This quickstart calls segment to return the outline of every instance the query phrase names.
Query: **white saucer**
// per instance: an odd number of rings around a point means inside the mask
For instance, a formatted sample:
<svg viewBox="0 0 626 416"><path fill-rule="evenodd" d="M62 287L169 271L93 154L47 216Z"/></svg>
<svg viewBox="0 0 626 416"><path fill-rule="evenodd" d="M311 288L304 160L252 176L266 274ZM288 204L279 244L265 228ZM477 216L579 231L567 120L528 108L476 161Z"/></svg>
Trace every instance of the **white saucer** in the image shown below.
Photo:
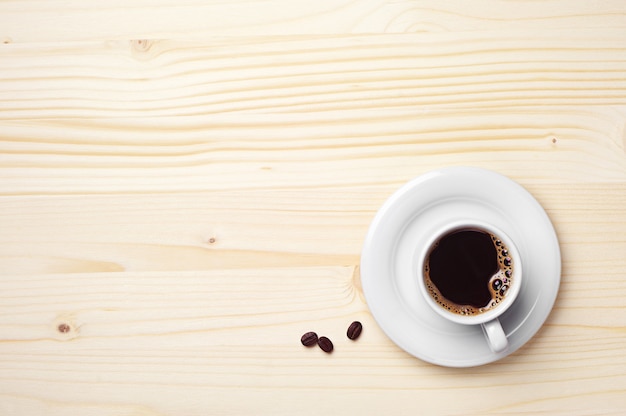
<svg viewBox="0 0 626 416"><path fill-rule="evenodd" d="M559 245L554 228L543 208L523 187L510 179L494 172L477 168L451 167L426 173L403 186L386 201L373 220L364 243L361 260L361 279L368 307L387 336L407 352L423 360L443 366L466 367L481 365L498 360L520 348L538 331L550 313L556 298L560 282L561 263ZM524 276L520 293L514 304L499 318L509 341L509 350L498 354L491 351L479 326L463 325L450 322L440 316L427 305L417 286L415 267L415 255L423 246L428 235L442 224L461 219L476 219L490 222L510 236L517 246L522 260Z"/></svg>

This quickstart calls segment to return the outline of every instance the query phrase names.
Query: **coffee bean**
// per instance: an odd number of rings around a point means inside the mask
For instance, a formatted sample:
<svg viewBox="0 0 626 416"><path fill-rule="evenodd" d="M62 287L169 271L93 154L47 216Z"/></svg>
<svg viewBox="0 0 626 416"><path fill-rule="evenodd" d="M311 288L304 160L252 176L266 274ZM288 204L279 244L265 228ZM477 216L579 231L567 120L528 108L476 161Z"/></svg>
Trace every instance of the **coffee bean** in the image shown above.
<svg viewBox="0 0 626 416"><path fill-rule="evenodd" d="M317 343L322 350L327 353L331 353L333 350L333 345L329 338L323 336L319 338Z"/></svg>
<svg viewBox="0 0 626 416"><path fill-rule="evenodd" d="M354 321L349 327L347 331L347 337L352 340L356 340L360 335L362 331L362 324L358 321Z"/></svg>
<svg viewBox="0 0 626 416"><path fill-rule="evenodd" d="M310 347L314 345L318 342L318 337L316 333L314 332L306 332L301 338L301 343L305 346Z"/></svg>

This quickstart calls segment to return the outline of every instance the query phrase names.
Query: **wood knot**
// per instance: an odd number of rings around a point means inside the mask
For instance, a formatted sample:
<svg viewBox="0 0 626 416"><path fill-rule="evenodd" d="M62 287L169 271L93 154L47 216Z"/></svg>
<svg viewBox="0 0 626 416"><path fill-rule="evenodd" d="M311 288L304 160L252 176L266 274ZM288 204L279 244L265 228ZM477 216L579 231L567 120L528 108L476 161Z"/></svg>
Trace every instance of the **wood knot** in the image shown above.
<svg viewBox="0 0 626 416"><path fill-rule="evenodd" d="M353 289L358 296L361 301L365 303L365 299L361 282L360 267L359 265L358 265L353 266L353 267L351 279L351 285Z"/></svg>
<svg viewBox="0 0 626 416"><path fill-rule="evenodd" d="M147 52L150 48L152 45L152 41L145 39L139 39L137 40L132 40L131 43L131 47L133 51L140 52Z"/></svg>
<svg viewBox="0 0 626 416"><path fill-rule="evenodd" d="M64 334L69 332L71 329L71 327L66 323L62 323L58 325L57 329L59 332Z"/></svg>
<svg viewBox="0 0 626 416"><path fill-rule="evenodd" d="M75 322L75 316L70 313L63 313L57 317L53 323L53 327L55 334L55 338L59 340L65 341L73 339L78 336L78 328Z"/></svg>

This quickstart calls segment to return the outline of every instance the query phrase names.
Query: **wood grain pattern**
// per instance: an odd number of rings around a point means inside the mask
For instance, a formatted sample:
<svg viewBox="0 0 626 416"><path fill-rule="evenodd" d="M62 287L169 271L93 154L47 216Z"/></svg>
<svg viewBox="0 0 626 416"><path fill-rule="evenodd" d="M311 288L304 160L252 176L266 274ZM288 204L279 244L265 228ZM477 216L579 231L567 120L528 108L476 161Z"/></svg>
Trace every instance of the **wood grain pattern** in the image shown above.
<svg viewBox="0 0 626 416"><path fill-rule="evenodd" d="M2 54L6 63L0 69L2 77L0 103L2 119L184 116L213 115L221 113L270 113L360 111L402 108L427 112L439 109L461 108L482 109L555 105L625 105L626 29L586 30L566 34L553 30L536 33L501 34L486 38L484 34L380 35L309 37L257 37L252 40L226 39L211 43L146 40L67 44L61 43L37 47L30 45L5 45Z"/></svg>
<svg viewBox="0 0 626 416"><path fill-rule="evenodd" d="M227 414L340 414L623 415L626 409L626 102L626 5L620 1L329 1L108 1L0 1L0 415L111 415L144 416ZM451 165L471 165L497 170L524 185L546 209L559 235L563 259L562 284L555 308L540 332L522 349L498 363L470 369L439 368L409 356L391 342L374 321L363 298L359 273L360 250L369 224L384 200L405 182L428 170ZM300 335L313 329L336 343L331 355L299 345ZM365 331L356 343L345 338L345 331L352 320L361 320Z"/></svg>
<svg viewBox="0 0 626 416"><path fill-rule="evenodd" d="M623 28L626 23L626 15L621 0L605 0L590 2L582 0L550 0L542 1L514 0L500 1L489 0L441 2L434 0L320 0L313 2L297 2L286 0L207 1L187 0L181 2L141 0L126 1L112 0L104 3L75 0L3 0L0 18L0 37L6 42L44 42L110 39L134 39L138 36L157 39L202 38L221 36L238 36L254 38L260 35L285 35L355 33L413 33L487 31L492 30L497 32L518 31L529 34L555 28L573 33L582 28Z"/></svg>

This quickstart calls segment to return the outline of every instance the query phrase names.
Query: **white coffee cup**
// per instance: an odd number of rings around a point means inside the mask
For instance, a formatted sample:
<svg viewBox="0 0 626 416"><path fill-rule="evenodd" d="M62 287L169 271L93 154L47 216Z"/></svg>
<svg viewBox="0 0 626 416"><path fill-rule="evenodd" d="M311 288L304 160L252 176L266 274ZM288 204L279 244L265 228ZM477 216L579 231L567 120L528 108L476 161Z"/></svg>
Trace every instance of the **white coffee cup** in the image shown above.
<svg viewBox="0 0 626 416"><path fill-rule="evenodd" d="M522 262L518 251L513 241L501 230L486 222L474 220L462 220L444 225L431 235L421 252L417 253L416 274L422 296L428 305L440 316L455 323L465 325L481 325L487 341L492 351L496 353L506 351L508 347L508 340L498 318L514 303L520 291L522 280ZM508 256L512 265L510 269L511 275L506 278L507 289L505 295L493 301L492 305L478 311L474 308L472 314L462 314L459 310L464 309L462 304L457 308L447 309L444 305L455 303L442 296L443 301L439 302L434 298L435 294L428 284L425 269L427 260L433 246L444 237L463 230L475 230L485 232L496 237L508 251ZM442 294L436 291L438 297ZM500 249L496 245L496 250Z"/></svg>

